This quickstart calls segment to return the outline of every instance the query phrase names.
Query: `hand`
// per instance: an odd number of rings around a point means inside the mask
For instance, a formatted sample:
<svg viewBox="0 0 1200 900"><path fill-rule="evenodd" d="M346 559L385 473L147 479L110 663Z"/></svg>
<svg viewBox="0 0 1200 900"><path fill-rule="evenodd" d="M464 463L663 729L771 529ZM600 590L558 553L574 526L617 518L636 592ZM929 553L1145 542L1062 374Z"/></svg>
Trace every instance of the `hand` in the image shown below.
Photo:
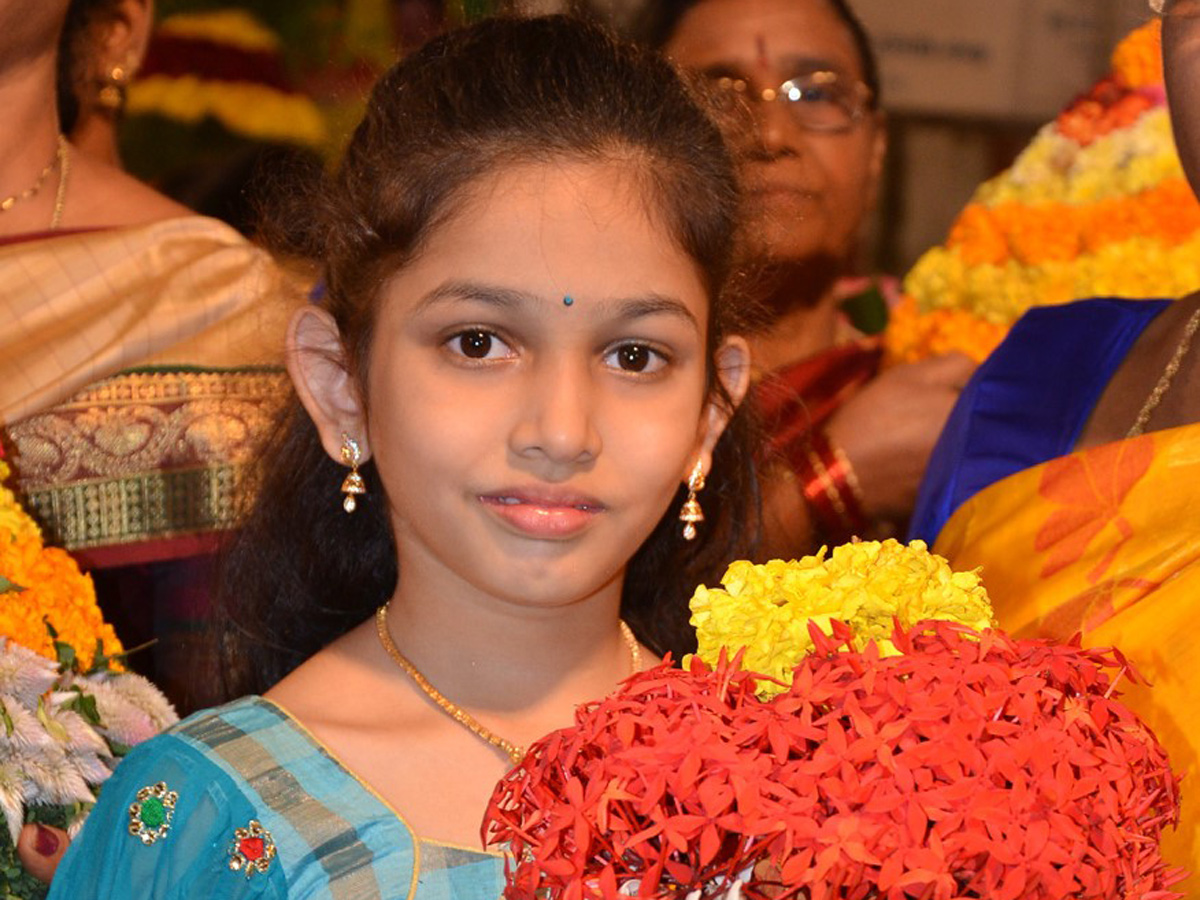
<svg viewBox="0 0 1200 900"><path fill-rule="evenodd" d="M70 842L66 833L60 829L40 824L25 824L22 829L18 838L17 851L21 862L31 875L46 884L50 883L60 861Z"/></svg>
<svg viewBox="0 0 1200 900"><path fill-rule="evenodd" d="M885 370L842 406L825 428L830 440L846 454L856 474L863 493L864 510L870 519L901 520L910 515L931 451L959 395L976 366L966 355L954 353Z"/></svg>

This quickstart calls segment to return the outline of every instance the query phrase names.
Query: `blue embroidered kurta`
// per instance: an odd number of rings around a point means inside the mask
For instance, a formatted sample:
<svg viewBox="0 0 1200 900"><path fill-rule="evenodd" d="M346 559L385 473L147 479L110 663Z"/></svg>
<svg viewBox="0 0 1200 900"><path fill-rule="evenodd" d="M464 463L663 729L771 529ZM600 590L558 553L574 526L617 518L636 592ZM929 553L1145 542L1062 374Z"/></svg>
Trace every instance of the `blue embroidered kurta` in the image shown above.
<svg viewBox="0 0 1200 900"><path fill-rule="evenodd" d="M127 897L143 900L257 897L326 900L498 900L504 884L502 856L417 839L405 822L278 706L253 697L194 715L171 730L135 748L102 789L100 800L56 873L50 900ZM166 834L148 845L130 831L130 810L139 790L162 782L178 796ZM249 875L230 869L236 832L256 819L270 834L278 853L265 870Z"/></svg>

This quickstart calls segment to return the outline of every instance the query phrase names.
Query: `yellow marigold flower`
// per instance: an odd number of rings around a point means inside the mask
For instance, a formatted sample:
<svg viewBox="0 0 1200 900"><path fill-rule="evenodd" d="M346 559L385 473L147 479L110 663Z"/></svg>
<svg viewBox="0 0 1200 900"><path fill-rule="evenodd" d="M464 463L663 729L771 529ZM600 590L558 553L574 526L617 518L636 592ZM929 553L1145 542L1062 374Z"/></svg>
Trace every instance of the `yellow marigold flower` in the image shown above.
<svg viewBox="0 0 1200 900"><path fill-rule="evenodd" d="M210 115L232 132L257 139L318 146L326 139L325 123L314 103L304 95L284 92L270 86L246 82L220 82L203 80L193 75L153 75L133 82L126 101L129 115L157 114L187 124L196 124Z"/></svg>
<svg viewBox="0 0 1200 900"><path fill-rule="evenodd" d="M744 668L787 682L794 667L813 647L808 628L810 621L829 634L831 620L845 621L854 628L860 649L868 641L875 641L885 655L897 653L890 640L896 620L906 627L928 619L956 621L979 630L992 625L992 608L976 571L954 573L944 559L930 553L923 541L915 541L907 546L892 539L881 542L859 542L838 546L827 558L825 547L816 555L790 561L775 560L759 566L742 560L730 565L719 588L698 587L691 601L691 623L697 630L699 658L714 665L723 648L731 655L744 649ZM784 690L779 684L763 683L759 692L767 697Z"/></svg>
<svg viewBox="0 0 1200 900"><path fill-rule="evenodd" d="M160 33L165 35L197 39L237 47L244 50L273 52L279 50L281 45L280 38L247 11L233 8L206 12L174 14L163 20L158 27Z"/></svg>
<svg viewBox="0 0 1200 900"><path fill-rule="evenodd" d="M0 531L6 531L15 536L26 538L32 537L41 540L41 533L35 521L26 513L13 493L5 484L11 473L9 466L0 458Z"/></svg>
<svg viewBox="0 0 1200 900"><path fill-rule="evenodd" d="M58 634L58 640L72 646L84 670L93 664L97 641L101 641L106 655L121 653L122 648L111 626L105 622L97 603L92 578L80 571L74 560L64 550L44 547L40 531L9 489L0 484L0 575L15 587L0 594L0 634L50 659L56 659L54 643L46 623L50 623ZM10 473L9 467L0 460L0 480L6 479Z"/></svg>

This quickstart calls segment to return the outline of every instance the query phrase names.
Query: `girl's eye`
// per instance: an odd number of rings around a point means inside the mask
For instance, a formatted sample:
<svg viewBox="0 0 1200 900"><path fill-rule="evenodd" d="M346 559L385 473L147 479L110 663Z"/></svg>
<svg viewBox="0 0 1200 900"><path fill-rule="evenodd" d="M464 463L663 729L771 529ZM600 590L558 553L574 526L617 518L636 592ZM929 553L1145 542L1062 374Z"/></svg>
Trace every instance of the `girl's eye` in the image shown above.
<svg viewBox="0 0 1200 900"><path fill-rule="evenodd" d="M628 343L615 348L607 353L606 362L622 371L641 374L648 374L659 371L666 365L666 361L662 354L643 344L633 343Z"/></svg>
<svg viewBox="0 0 1200 900"><path fill-rule="evenodd" d="M503 358L511 354L511 350L500 338L491 332L481 329L472 329L452 336L447 343L448 348L457 355L474 360L481 360Z"/></svg>

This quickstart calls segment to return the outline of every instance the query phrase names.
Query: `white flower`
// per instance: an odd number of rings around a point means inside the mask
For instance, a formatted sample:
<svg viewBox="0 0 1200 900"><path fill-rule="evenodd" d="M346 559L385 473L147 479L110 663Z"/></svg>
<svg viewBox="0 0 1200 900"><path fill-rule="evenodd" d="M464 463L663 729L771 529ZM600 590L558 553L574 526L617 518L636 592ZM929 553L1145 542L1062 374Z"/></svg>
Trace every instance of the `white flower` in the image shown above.
<svg viewBox="0 0 1200 900"><path fill-rule="evenodd" d="M48 701L39 704L38 717L52 738L63 746L64 750L76 752L88 752L105 756L111 755L107 742L86 719L73 710L67 709L64 705L77 699L79 695L74 691L58 691L51 694Z"/></svg>
<svg viewBox="0 0 1200 900"><path fill-rule="evenodd" d="M95 798L81 774L60 746L52 746L50 751L23 760L22 770L25 780L26 802L31 804L64 805L80 802L94 802Z"/></svg>
<svg viewBox="0 0 1200 900"><path fill-rule="evenodd" d="M177 721L177 716L171 705L151 682L139 675L124 673L113 675L97 675L79 679L74 683L94 697L101 722L100 728L109 740L129 746L140 743Z"/></svg>
<svg viewBox="0 0 1200 900"><path fill-rule="evenodd" d="M112 768L105 758L93 753L83 753L79 754L68 755L68 760L76 769L85 782L90 786L98 786L108 779L112 772Z"/></svg>
<svg viewBox="0 0 1200 900"><path fill-rule="evenodd" d="M51 744L52 740L35 714L15 697L0 694L0 750L11 748L14 754L25 755L35 754Z"/></svg>
<svg viewBox="0 0 1200 900"><path fill-rule="evenodd" d="M67 832L69 840L74 841L82 828L91 809L85 807L68 823Z"/></svg>
<svg viewBox="0 0 1200 900"><path fill-rule="evenodd" d="M39 697L53 686L58 676L58 667L54 662L6 638L0 637L0 694L16 697L25 707L34 708Z"/></svg>
<svg viewBox="0 0 1200 900"><path fill-rule="evenodd" d="M0 811L3 815L13 844L15 845L24 821L25 789L25 781L14 761L8 760L0 760Z"/></svg>

